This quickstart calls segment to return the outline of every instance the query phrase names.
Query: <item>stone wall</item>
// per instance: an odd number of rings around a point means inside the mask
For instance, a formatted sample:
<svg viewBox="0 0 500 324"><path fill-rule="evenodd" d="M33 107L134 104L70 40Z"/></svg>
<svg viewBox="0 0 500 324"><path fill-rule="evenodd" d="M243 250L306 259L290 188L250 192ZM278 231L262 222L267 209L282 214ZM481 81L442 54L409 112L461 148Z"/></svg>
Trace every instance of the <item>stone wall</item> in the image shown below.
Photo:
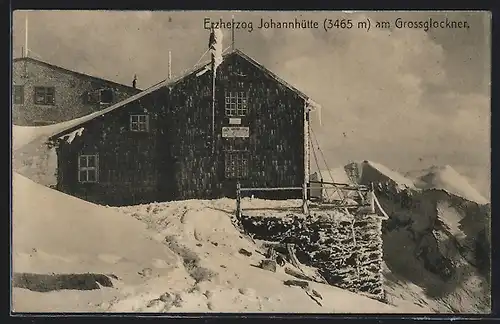
<svg viewBox="0 0 500 324"><path fill-rule="evenodd" d="M317 268L329 284L357 293L362 293L376 299L383 300L384 296L382 270L383 245L381 231L383 219L376 215L353 215L337 211L330 211L319 214L312 212L310 217L299 217L295 215L289 215L285 217L273 217L243 216L241 221L243 228L256 239L268 241L295 244L297 251L297 257L301 263Z"/></svg>

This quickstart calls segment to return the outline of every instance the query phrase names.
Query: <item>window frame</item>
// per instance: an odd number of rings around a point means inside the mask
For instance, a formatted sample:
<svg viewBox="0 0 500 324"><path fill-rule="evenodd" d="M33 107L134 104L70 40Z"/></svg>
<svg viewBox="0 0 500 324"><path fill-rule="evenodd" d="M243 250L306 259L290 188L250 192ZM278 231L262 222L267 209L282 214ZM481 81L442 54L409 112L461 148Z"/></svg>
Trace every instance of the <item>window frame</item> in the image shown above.
<svg viewBox="0 0 500 324"><path fill-rule="evenodd" d="M36 105L51 106L55 106L55 95L56 97L55 91L55 87L53 86L35 86L34 89L34 104ZM38 97L39 93L37 93L41 90L43 90L43 98L44 96L43 102L38 100ZM51 96L51 101L47 100L47 99L50 94Z"/></svg>
<svg viewBox="0 0 500 324"><path fill-rule="evenodd" d="M81 183L98 183L99 181L99 155L97 154L79 154L78 157L78 182ZM95 161L95 165L91 167L87 166L89 165L88 160L91 156ZM89 171L93 171L95 172L95 176L94 180L89 180ZM82 157L85 158L86 164L86 166L82 166ZM82 179L81 176L81 172L85 172L85 178L87 179Z"/></svg>
<svg viewBox="0 0 500 324"><path fill-rule="evenodd" d="M226 150L224 157L224 175L226 179L248 179L250 172L250 154L248 150Z"/></svg>
<svg viewBox="0 0 500 324"><path fill-rule="evenodd" d="M247 116L248 112L248 91L225 91L225 115L228 117L243 117Z"/></svg>
<svg viewBox="0 0 500 324"><path fill-rule="evenodd" d="M131 114L129 120L129 130L133 132L141 133L145 132L149 132L149 114ZM144 117L145 121L140 121L141 117ZM144 125L144 129L141 129L140 125ZM134 124L137 125L137 129L133 127ZM137 118L136 122L133 118Z"/></svg>
<svg viewBox="0 0 500 324"><path fill-rule="evenodd" d="M99 104L112 104L114 100L114 90L111 88L103 88L98 90L99 92ZM108 102L106 102L102 101L102 92L104 91L110 91L111 93L111 100Z"/></svg>
<svg viewBox="0 0 500 324"><path fill-rule="evenodd" d="M13 85L13 104L17 104L21 105L24 104L24 85ZM19 102L18 103L17 99L20 98Z"/></svg>

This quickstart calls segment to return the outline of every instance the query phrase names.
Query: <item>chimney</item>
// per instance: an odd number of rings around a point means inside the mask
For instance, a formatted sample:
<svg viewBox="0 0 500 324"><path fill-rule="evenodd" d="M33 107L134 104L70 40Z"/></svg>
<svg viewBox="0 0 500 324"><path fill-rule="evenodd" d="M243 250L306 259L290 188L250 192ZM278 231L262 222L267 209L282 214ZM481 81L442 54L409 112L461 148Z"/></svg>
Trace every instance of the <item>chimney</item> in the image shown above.
<svg viewBox="0 0 500 324"><path fill-rule="evenodd" d="M137 77L135 74L134 77L132 84L133 88L136 88L137 78Z"/></svg>

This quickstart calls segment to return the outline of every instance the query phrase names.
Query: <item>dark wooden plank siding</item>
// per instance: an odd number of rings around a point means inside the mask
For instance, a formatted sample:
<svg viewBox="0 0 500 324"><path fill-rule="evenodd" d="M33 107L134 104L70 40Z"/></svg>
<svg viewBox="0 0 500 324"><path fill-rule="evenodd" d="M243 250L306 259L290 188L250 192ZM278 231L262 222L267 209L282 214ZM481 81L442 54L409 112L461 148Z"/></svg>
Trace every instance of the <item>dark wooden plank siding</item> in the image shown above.
<svg viewBox="0 0 500 324"><path fill-rule="evenodd" d="M164 100L160 100L162 92L155 92L129 104L125 109L115 111L104 118L98 118L85 125L82 136L77 136L71 144L63 142L59 147L58 181L61 190L91 201L115 205L146 202L158 200L164 192L160 191L159 180L165 180L160 177L160 167L168 169L169 160L164 158L163 147L161 140L161 129L158 122L162 110L159 108ZM99 181L95 183L78 183L78 158L79 154L99 154ZM149 119L149 131L144 133L130 131L130 114L143 114L148 113ZM171 197L166 197L167 201Z"/></svg>
<svg viewBox="0 0 500 324"><path fill-rule="evenodd" d="M58 182L61 190L92 201L115 205L145 202L190 199L209 199L235 196L236 180L225 178L226 152L234 150L248 151L248 177L241 179L242 187L301 187L304 179L304 100L296 93L269 76L239 55L227 56L217 71L215 119L215 138L212 138L212 75L210 71L198 76L194 74L189 75L170 88L164 87L149 94L85 125L85 131L70 144L62 144L58 150ZM248 95L248 114L241 118L241 126L249 127L250 133L249 138L222 138L222 127L229 126L229 117L225 115L225 95L226 91L246 91ZM98 184L78 183L78 156L81 152L92 154L99 152L100 176ZM142 134L129 131L129 118L132 113L149 112L150 120L150 132ZM286 193L268 192L264 196L268 198L297 198L301 196L300 190Z"/></svg>
<svg viewBox="0 0 500 324"><path fill-rule="evenodd" d="M172 89L169 102L176 129L169 135L173 140L173 152L176 163L177 199L209 198L235 195L236 180L225 179L224 168L224 152L231 150L245 150L249 152L249 178L241 180L243 186L256 187L301 186L304 178L303 118L304 102L297 94L274 80L239 56L235 55L227 58L219 68L216 82L215 135L215 154L212 154L212 78L211 70L200 76L190 75ZM229 118L225 114L225 91L246 91L248 95L248 114L242 118L242 125L250 128L250 138L222 138L222 127L227 126ZM294 192L293 196L300 197L300 192Z"/></svg>

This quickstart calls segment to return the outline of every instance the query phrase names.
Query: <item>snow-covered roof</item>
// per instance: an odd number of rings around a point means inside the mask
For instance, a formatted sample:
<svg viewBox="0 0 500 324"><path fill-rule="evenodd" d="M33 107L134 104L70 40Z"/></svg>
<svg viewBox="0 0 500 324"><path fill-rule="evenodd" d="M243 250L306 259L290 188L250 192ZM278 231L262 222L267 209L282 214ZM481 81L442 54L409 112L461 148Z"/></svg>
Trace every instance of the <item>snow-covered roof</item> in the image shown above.
<svg viewBox="0 0 500 324"><path fill-rule="evenodd" d="M51 68L51 69L60 71L67 74L71 74L79 77L101 81L106 82L104 83L112 84L119 87L123 87L133 91L140 92L142 89L135 88L129 85L121 83L111 80L99 77L84 73L71 70L66 68L31 57L21 57L13 59L13 62L18 62L29 61L36 64L45 66Z"/></svg>
<svg viewBox="0 0 500 324"><path fill-rule="evenodd" d="M77 128L86 123L122 107L155 91L164 87L170 87L174 86L188 76L192 75L194 73L204 72L209 66L210 62L206 62L195 66L176 78L170 79L166 79L135 95L131 96L126 99L100 111L88 115L78 119L75 123L68 126L62 129L57 133L50 137L49 140L53 141L69 132L73 131ZM315 102L305 94L279 77L274 73L238 49L234 49L223 55L224 58L234 54L239 55L270 77L294 92L300 97L306 101L308 106L315 108L319 106L319 104Z"/></svg>

